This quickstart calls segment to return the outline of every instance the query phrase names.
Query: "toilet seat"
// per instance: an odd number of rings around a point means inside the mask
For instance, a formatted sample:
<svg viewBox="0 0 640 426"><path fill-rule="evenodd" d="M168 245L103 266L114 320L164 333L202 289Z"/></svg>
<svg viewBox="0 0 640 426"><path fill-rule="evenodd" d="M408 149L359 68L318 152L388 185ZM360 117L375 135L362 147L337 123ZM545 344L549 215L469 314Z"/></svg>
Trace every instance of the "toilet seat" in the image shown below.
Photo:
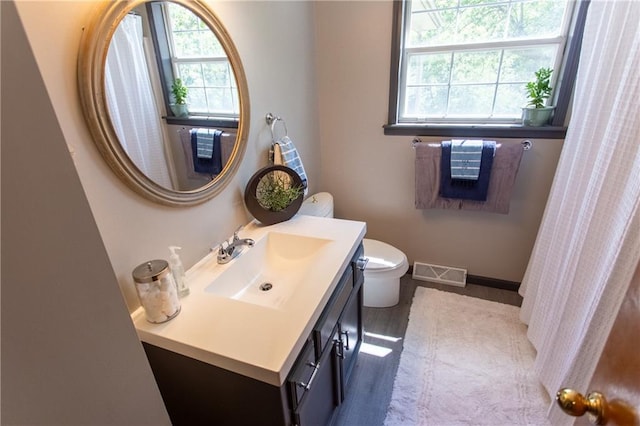
<svg viewBox="0 0 640 426"><path fill-rule="evenodd" d="M364 250L364 254L369 260L365 268L365 273L368 271L375 274L385 275L402 276L408 269L408 261L405 254L396 248L386 243L377 240L367 239L363 239Z"/></svg>

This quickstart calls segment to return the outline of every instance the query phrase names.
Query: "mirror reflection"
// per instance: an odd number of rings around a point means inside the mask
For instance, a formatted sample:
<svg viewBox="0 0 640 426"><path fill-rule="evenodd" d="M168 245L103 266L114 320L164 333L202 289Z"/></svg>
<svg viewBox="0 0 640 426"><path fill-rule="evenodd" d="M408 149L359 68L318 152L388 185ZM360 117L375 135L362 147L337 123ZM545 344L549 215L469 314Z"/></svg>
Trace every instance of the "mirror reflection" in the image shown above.
<svg viewBox="0 0 640 426"><path fill-rule="evenodd" d="M104 73L104 89L109 117L121 147L140 172L161 187L174 191L192 191L207 185L223 172L234 151L240 117L239 95L233 70L224 48L216 36L202 19L183 5L167 2L148 2L133 8L119 23L109 44Z"/></svg>

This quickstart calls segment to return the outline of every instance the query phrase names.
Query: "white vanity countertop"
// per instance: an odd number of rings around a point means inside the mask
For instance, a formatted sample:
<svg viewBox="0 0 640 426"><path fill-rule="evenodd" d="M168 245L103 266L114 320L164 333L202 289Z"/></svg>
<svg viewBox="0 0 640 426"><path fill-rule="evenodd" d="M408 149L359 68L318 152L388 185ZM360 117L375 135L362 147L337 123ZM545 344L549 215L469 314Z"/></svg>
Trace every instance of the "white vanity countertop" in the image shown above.
<svg viewBox="0 0 640 426"><path fill-rule="evenodd" d="M186 275L191 293L180 300L182 305L181 312L170 321L160 324L149 323L145 318L143 309L139 308L131 315L141 341L277 386L283 384L296 358L366 232L366 224L362 222L298 215L290 220L271 226L262 226L252 222L239 232L240 238L252 238L257 242L271 232L326 239L328 243L318 258L317 265L309 269L309 286L291 296L291 302L283 308L266 307L216 295L205 290L217 277L252 248L247 249L237 258L225 265L217 264L215 251L209 254L187 271Z"/></svg>

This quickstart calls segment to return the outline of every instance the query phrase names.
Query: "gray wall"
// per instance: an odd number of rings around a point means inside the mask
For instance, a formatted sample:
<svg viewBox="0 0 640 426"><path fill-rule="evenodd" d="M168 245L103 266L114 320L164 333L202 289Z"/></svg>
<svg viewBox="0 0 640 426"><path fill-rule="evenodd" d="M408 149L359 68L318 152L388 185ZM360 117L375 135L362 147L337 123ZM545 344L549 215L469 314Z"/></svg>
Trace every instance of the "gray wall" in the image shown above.
<svg viewBox="0 0 640 426"><path fill-rule="evenodd" d="M1 189L2 193L2 301L1 305L2 363L2 424L48 424L155 425L170 423L143 351L128 315L105 249L75 169L67 151L62 133L12 2L1 2L2 24L2 129Z"/></svg>
<svg viewBox="0 0 640 426"><path fill-rule="evenodd" d="M411 262L416 261L466 268L470 274L520 282L523 276L542 215L562 144L562 140L534 140L534 148L524 154L509 215L445 210L415 210L414 205L414 153L411 147L411 137L384 136L382 127L387 118L390 63L392 2L387 1L316 2L316 35L320 137L323 189L334 194L336 216L367 221L368 236L388 242L403 250ZM422 138L426 141L445 138Z"/></svg>

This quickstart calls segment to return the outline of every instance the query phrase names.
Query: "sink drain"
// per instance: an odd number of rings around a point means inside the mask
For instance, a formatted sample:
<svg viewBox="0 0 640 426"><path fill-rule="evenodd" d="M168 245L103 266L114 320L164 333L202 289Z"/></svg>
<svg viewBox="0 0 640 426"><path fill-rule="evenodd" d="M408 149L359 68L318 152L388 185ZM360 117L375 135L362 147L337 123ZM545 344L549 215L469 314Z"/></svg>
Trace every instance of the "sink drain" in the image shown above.
<svg viewBox="0 0 640 426"><path fill-rule="evenodd" d="M259 286L260 291L261 290L264 291L268 291L272 289L273 287L274 286L270 283L264 283Z"/></svg>

